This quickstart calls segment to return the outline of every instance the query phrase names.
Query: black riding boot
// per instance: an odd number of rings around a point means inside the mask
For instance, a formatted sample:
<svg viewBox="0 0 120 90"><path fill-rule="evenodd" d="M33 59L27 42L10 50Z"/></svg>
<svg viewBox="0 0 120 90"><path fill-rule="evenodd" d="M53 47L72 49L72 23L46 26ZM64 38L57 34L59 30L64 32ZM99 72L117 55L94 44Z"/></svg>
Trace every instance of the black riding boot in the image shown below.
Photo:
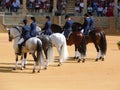
<svg viewBox="0 0 120 90"><path fill-rule="evenodd" d="M18 44L18 53L16 54L21 55L21 53L22 45L20 44Z"/></svg>

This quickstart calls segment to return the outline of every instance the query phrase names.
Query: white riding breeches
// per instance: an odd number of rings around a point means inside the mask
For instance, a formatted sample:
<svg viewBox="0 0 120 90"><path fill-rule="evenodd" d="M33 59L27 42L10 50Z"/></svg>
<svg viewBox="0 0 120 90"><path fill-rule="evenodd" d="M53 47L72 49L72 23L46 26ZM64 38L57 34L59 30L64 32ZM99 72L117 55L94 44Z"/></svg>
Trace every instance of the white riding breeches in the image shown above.
<svg viewBox="0 0 120 90"><path fill-rule="evenodd" d="M18 43L18 44L22 44L24 42L24 38L21 38Z"/></svg>

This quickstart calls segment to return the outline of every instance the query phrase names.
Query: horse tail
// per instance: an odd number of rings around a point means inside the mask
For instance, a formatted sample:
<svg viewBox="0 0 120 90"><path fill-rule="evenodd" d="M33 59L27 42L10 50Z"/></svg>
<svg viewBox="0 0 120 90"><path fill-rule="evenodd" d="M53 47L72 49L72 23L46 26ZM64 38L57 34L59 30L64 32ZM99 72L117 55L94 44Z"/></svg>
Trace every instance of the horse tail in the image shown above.
<svg viewBox="0 0 120 90"><path fill-rule="evenodd" d="M62 49L61 52L61 58L65 61L68 57L68 51L66 42L66 38L64 36L63 41L63 45L61 49Z"/></svg>
<svg viewBox="0 0 120 90"><path fill-rule="evenodd" d="M106 36L104 32L101 32L100 35L101 35L100 44L101 54L104 55L106 54L107 48L107 43Z"/></svg>
<svg viewBox="0 0 120 90"><path fill-rule="evenodd" d="M42 43L39 39L37 42L37 60L40 60L38 62L42 65L44 58L43 59L42 47Z"/></svg>
<svg viewBox="0 0 120 90"><path fill-rule="evenodd" d="M81 44L78 49L81 54L81 55L85 57L86 55L86 40L85 36L83 36Z"/></svg>
<svg viewBox="0 0 120 90"><path fill-rule="evenodd" d="M53 63L54 61L53 48L52 44L51 46L49 46L47 53L48 56L47 56L50 63Z"/></svg>

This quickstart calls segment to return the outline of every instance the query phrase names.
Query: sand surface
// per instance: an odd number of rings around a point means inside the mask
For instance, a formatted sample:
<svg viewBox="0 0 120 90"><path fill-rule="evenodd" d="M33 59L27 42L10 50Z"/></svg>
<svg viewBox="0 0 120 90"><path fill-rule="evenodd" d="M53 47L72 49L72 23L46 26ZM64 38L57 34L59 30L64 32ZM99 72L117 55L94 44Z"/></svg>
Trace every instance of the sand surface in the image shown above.
<svg viewBox="0 0 120 90"><path fill-rule="evenodd" d="M31 56L29 55L27 59L28 59L28 64L26 69L22 71L20 69L21 65L21 61L19 59L19 68L15 71L12 70L12 69L15 65L15 57L13 47L13 41L12 43L8 41L8 35L6 34L1 33L0 36L0 90L120 90L120 50L118 50L118 48L116 44L120 39L120 37L118 36L107 36L107 43L108 45L107 54L105 58L105 61L100 61L96 62L94 61L96 56L96 51L93 44L88 44L87 47L87 59L85 63L78 63L70 57L73 57L74 55L74 46L68 47L69 53L69 57L68 61L64 62L62 66L60 67L57 66L58 62L56 62L48 67L48 70L42 70L41 73L37 73L33 74L32 72L33 66L33 60ZM55 56L58 56L58 53L55 47L54 50Z"/></svg>

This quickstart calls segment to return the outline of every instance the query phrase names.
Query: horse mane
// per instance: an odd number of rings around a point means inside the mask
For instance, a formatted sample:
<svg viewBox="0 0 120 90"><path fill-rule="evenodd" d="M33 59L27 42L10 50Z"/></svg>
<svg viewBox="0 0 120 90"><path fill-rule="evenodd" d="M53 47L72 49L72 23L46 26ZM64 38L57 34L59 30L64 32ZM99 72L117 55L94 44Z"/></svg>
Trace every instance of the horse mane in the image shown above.
<svg viewBox="0 0 120 90"><path fill-rule="evenodd" d="M83 26L82 24L78 22L74 22L72 26L72 30L73 32L76 31L81 31Z"/></svg>
<svg viewBox="0 0 120 90"><path fill-rule="evenodd" d="M63 31L62 27L56 24L52 24L51 27L52 32L55 33L62 33Z"/></svg>

